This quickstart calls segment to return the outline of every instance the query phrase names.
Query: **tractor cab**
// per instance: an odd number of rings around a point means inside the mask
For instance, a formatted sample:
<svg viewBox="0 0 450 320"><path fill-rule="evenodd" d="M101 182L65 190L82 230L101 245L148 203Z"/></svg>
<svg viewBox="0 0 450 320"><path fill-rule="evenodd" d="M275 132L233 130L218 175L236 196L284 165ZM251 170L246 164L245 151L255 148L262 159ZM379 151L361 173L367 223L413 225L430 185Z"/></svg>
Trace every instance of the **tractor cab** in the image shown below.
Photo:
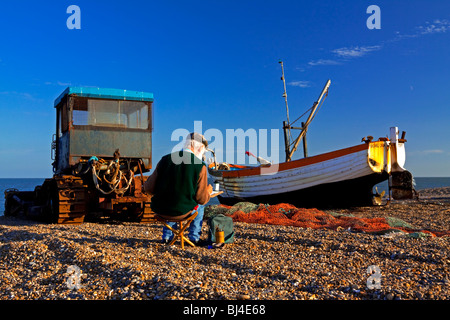
<svg viewBox="0 0 450 320"><path fill-rule="evenodd" d="M135 171L148 172L152 166L152 106L154 99L152 93L113 89L107 89L88 87L68 87L55 101L54 105L56 109L56 132L53 136L52 147L53 170L55 174L72 174L75 169L93 157L101 158L107 160L112 160L116 151L119 150L121 161Z"/></svg>

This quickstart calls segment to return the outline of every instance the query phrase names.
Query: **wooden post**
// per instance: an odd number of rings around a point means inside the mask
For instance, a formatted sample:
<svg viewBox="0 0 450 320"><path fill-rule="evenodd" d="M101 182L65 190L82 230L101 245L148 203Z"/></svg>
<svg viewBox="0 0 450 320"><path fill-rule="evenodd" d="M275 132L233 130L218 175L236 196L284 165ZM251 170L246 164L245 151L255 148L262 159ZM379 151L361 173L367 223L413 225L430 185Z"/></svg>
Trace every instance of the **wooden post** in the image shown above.
<svg viewBox="0 0 450 320"><path fill-rule="evenodd" d="M291 160L290 157L290 151L288 131L288 125L286 121L283 121L284 138L285 140L285 148L286 160L284 161L288 162Z"/></svg>
<svg viewBox="0 0 450 320"><path fill-rule="evenodd" d="M307 158L308 156L307 148L306 133L308 132L305 132L305 135L303 137L303 147L304 157ZM303 128L305 127L305 123L303 122L301 123Z"/></svg>

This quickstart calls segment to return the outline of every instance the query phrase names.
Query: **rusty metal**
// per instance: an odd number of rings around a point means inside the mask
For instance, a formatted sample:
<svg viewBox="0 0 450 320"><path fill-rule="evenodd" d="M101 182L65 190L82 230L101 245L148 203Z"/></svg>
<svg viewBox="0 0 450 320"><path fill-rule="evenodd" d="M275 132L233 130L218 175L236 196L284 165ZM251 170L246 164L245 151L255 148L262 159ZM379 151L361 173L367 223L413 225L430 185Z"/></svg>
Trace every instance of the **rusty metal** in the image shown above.
<svg viewBox="0 0 450 320"><path fill-rule="evenodd" d="M401 172L392 172L391 176L390 181L389 187L391 191L393 199L400 200L413 199L414 195L413 176L409 171L406 170Z"/></svg>
<svg viewBox="0 0 450 320"><path fill-rule="evenodd" d="M122 157L139 160L144 164L143 172L148 172L152 167L152 120L151 118L153 101L138 101L142 106L146 106L148 111L148 121L146 129L132 128L122 127L121 125L101 124L95 124L89 123L90 114L88 110L88 106L90 102L119 102L122 100L114 99L109 100L75 95L67 95L55 106L57 113L57 123L56 130L58 138L55 138L54 147L55 160L53 164L55 174L64 174L69 172L70 168L78 163L79 161L88 159L93 155L107 159L111 157L114 150L110 147L120 148ZM78 117L74 116L77 112L84 115L85 119L81 116L79 116L88 122L81 124L77 122Z"/></svg>
<svg viewBox="0 0 450 320"><path fill-rule="evenodd" d="M57 176L50 180L48 180L44 184L44 188L48 188L46 191L47 196L46 203L48 212L47 213L48 222L62 224L78 224L83 223L87 210L88 189L81 178L70 176Z"/></svg>

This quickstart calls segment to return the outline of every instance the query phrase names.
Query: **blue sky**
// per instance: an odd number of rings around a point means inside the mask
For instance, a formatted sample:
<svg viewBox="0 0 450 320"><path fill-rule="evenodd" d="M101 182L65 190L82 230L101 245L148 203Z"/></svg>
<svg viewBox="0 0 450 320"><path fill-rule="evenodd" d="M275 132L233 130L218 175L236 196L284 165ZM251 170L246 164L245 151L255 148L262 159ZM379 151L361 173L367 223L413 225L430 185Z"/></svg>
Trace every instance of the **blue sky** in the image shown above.
<svg viewBox="0 0 450 320"><path fill-rule="evenodd" d="M178 128L194 130L194 121L201 120L203 130L215 128L225 133L225 129L279 129L286 117L279 59L284 61L291 120L308 109L317 98L327 79L332 81L328 97L309 129L308 136L309 155L313 155L359 144L363 136L371 135L376 138L388 135L390 126L398 126L401 131L406 131L407 149L406 167L416 176L450 176L450 1L335 1L249 1L165 1L18 1L3 1L0 10L0 177L51 177L50 143L55 129L55 112L52 103L67 86L92 86L153 92L155 96L153 150L154 164L179 141L171 141L171 133ZM367 6L374 4L381 8L381 29L367 29ZM81 30L69 30L65 23L70 16L66 11L71 4L81 8ZM283 138L280 130L280 147Z"/></svg>

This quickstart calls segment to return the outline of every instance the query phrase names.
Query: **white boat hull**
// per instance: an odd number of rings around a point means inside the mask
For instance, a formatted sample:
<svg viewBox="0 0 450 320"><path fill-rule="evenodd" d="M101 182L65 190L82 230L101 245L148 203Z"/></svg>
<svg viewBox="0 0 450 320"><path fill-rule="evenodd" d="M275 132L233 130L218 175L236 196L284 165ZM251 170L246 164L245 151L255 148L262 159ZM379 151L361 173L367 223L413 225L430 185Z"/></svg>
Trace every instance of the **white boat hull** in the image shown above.
<svg viewBox="0 0 450 320"><path fill-rule="evenodd" d="M386 139L373 142L369 142L356 146L320 155L266 167L248 167L235 170L215 170L211 166L209 170L212 177L218 182L223 193L218 199L223 203L234 203L240 201L247 201L269 203L284 201L295 204L302 204L318 202L313 200L319 200L324 203L333 196L324 193L332 193L336 195L336 200L355 196L361 198L362 202L371 202L373 193L372 189L374 185L388 179L392 171L402 172L405 159L404 152L404 143L397 140L393 143ZM335 190L343 187L347 190Z"/></svg>

